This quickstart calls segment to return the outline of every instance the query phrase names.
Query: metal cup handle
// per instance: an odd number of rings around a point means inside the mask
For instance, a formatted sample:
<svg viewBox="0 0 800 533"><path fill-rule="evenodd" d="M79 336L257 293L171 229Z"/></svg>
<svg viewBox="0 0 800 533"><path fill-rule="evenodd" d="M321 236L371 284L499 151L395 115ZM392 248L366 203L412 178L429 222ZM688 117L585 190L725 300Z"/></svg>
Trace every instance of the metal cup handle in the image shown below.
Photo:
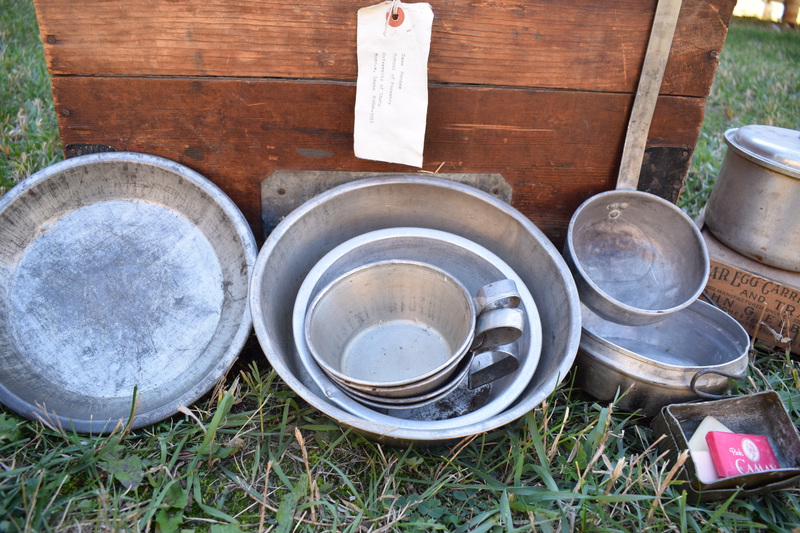
<svg viewBox="0 0 800 533"><path fill-rule="evenodd" d="M477 352L473 353L468 376L468 385L469 389L475 389L504 377L518 370L520 364L516 352L517 348L513 345L506 345L504 346L499 346L491 350Z"/></svg>
<svg viewBox="0 0 800 533"><path fill-rule="evenodd" d="M721 395L705 392L697 389L697 380L701 377L708 374L716 374L728 378L736 380L743 379L747 376L746 370L739 374L735 374L720 370L711 368L697 371L692 378L689 385L691 392L701 398L714 400L721 399L728 397L730 395Z"/></svg>
<svg viewBox="0 0 800 533"><path fill-rule="evenodd" d="M519 308L500 308L481 313L476 320L476 332L470 349L474 351L487 351L502 345L510 344L517 340L523 333L525 321L525 313Z"/></svg>
<svg viewBox="0 0 800 533"><path fill-rule="evenodd" d="M515 282L510 279L502 279L497 281L483 286L479 290L474 299L478 314L501 308L517 308L521 302L521 297L519 293Z"/></svg>

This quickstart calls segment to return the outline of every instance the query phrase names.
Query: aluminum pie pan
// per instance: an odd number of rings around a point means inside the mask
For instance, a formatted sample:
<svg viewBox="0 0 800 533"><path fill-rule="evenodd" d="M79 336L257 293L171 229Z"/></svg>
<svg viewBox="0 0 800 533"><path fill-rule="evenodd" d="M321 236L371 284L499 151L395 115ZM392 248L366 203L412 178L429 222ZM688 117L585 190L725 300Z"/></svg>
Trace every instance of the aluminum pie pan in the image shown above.
<svg viewBox="0 0 800 533"><path fill-rule="evenodd" d="M470 240L451 233L428 228L408 227L392 227L360 234L340 244L320 259L306 276L296 296L293 317L296 355L311 378L330 400L350 412L369 420L377 420L400 427L423 427L432 430L461 426L487 419L500 413L515 401L528 385L536 370L542 349L542 326L536 302L521 278L506 262L486 248ZM441 416L430 404L419 405L420 409L407 408L402 414L377 411L355 400L343 391L316 363L305 342L303 333L308 305L319 292L342 273L360 264L389 259L423 261L444 269L461 282L471 294L476 294L486 284L502 279L511 279L516 283L525 315L525 335L518 341L520 366L517 371L475 391L468 390L466 380L461 381L451 398L459 398L461 403L470 402L479 405L478 409L442 420L419 420L434 414Z"/></svg>
<svg viewBox="0 0 800 533"><path fill-rule="evenodd" d="M25 179L0 199L0 402L27 418L81 433L106 433L122 422L138 428L166 418L205 394L225 373L238 356L253 327L246 293L258 250L251 229L237 206L214 184L191 169L167 159L139 153L115 152L80 156L50 166ZM129 422L135 389L139 406Z"/></svg>
<svg viewBox="0 0 800 533"><path fill-rule="evenodd" d="M254 326L259 343L268 361L287 385L312 406L341 424L383 443L401 445L430 445L450 443L462 438L494 429L518 419L545 400L567 376L576 356L580 337L580 313L577 287L561 254L534 223L513 207L474 187L433 176L394 175L356 180L330 189L314 197L287 215L270 234L260 251L251 283L250 295ZM485 247L506 261L519 275L532 294L541 313L543 339L541 356L535 374L521 394L508 408L495 416L457 427L440 430L420 426L400 427L349 413L332 402L312 380L296 355L290 310L304 277L321 257L341 242L365 232L397 226L427 227L457 234Z"/></svg>

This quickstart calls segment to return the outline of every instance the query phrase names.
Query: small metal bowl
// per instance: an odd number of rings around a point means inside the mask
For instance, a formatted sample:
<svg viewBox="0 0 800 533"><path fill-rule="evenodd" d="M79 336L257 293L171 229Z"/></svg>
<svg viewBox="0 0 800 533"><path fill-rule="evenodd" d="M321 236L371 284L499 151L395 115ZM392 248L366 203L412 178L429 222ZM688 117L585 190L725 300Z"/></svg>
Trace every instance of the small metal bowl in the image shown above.
<svg viewBox="0 0 800 533"><path fill-rule="evenodd" d="M655 416L664 405L705 398L717 398L728 389L728 378L739 379L746 377L749 351L749 338L742 326L731 317L713 305L697 300L685 310L675 313L657 323L641 326L627 326L608 321L582 305L582 322L583 332L576 361L577 381L589 394L601 400L609 401L621 394L616 406L629 411L639 410L645 416Z"/></svg>
<svg viewBox="0 0 800 533"><path fill-rule="evenodd" d="M352 270L334 281L320 292L310 304L305 323L305 340L317 363L330 375L346 383L354 383L373 388L411 385L432 376L449 376L470 348L475 333L475 307L471 296L462 283L444 271L429 264L406 261L387 261L373 263ZM427 392L428 388L424 387L415 394Z"/></svg>
<svg viewBox="0 0 800 533"><path fill-rule="evenodd" d="M569 224L564 250L564 256L577 284L581 302L606 319L622 324L641 325L656 322L687 307L703 293L710 270L710 262L704 239L694 222L674 204L655 195L639 191L615 190L598 194L588 199L575 211Z"/></svg>

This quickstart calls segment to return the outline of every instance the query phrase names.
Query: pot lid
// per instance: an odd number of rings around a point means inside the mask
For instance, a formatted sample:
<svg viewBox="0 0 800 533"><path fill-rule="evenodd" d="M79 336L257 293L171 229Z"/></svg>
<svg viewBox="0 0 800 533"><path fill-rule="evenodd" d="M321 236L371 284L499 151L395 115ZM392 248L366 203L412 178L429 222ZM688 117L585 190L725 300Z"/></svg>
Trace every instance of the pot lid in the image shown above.
<svg viewBox="0 0 800 533"><path fill-rule="evenodd" d="M800 131L779 127L760 125L750 125L726 131L725 136L727 144L752 161L782 173L796 177L800 177Z"/></svg>

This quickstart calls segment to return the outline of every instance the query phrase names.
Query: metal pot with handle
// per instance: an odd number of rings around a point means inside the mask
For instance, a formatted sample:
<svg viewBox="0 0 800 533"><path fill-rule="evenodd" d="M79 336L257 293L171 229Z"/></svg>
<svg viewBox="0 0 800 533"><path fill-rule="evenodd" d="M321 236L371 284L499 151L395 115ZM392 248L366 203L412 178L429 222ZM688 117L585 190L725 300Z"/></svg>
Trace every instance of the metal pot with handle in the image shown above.
<svg viewBox="0 0 800 533"><path fill-rule="evenodd" d="M574 213L568 228L564 255L576 282L582 303L604 318L621 324L638 325L653 323L690 305L703 292L709 273L709 257L702 235L691 219L674 204L657 196L636 190L646 140L669 52L680 7L681 0L660 0L658 7L629 124L616 190L600 193L586 200Z"/></svg>
<svg viewBox="0 0 800 533"><path fill-rule="evenodd" d="M714 236L730 248L761 263L800 273L800 151L800 132L784 128L760 125L749 125L726 131L725 138L728 148L705 209L705 223Z"/></svg>

